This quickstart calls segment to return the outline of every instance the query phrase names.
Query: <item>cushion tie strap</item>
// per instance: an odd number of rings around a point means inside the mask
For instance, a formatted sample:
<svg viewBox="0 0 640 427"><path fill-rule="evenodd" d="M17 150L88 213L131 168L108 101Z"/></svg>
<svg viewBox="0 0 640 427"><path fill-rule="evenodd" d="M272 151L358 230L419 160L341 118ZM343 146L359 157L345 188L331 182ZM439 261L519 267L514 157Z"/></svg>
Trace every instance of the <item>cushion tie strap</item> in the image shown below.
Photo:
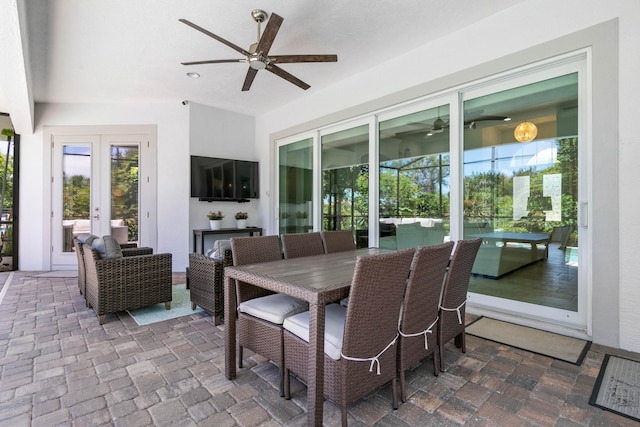
<svg viewBox="0 0 640 427"><path fill-rule="evenodd" d="M465 299L458 307L454 308L446 308L440 305L440 307L439 308L445 311L456 311L457 313L459 324L460 324L464 323L462 321L460 309L466 304L467 299Z"/></svg>
<svg viewBox="0 0 640 427"><path fill-rule="evenodd" d="M437 316L433 323L429 325L426 329L420 332L408 334L403 333L401 330L398 331L400 335L407 338L409 337L413 337L417 336L424 335L425 343L425 350L428 350L428 343L427 334L429 334L433 333L432 329L434 325L438 322L439 318Z"/></svg>
<svg viewBox="0 0 640 427"><path fill-rule="evenodd" d="M354 361L371 361L369 372L373 372L374 363L377 367L376 374L380 376L380 366L379 357L387 350L396 343L399 335L397 333L392 341L379 353L376 356L368 358L361 358L351 357L344 355L341 351L341 357L347 360Z"/></svg>

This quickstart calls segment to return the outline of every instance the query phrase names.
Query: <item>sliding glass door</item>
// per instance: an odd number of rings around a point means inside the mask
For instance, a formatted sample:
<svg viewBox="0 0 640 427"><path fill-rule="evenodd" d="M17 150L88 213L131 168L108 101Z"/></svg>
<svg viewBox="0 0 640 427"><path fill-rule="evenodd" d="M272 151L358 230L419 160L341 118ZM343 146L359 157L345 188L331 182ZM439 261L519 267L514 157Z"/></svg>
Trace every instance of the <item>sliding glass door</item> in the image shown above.
<svg viewBox="0 0 640 427"><path fill-rule="evenodd" d="M360 119L313 131L309 138L300 138L288 146L280 146L280 216L287 221L300 211L322 215L313 224L315 230L352 230L359 247L372 246L395 249L433 245L451 240L481 238L483 242L473 267L468 301L470 305L506 316L521 316L586 329L588 308L586 271L589 257L586 226L580 226L580 206L586 205L584 122L586 82L586 59L579 55L478 83L372 114ZM304 158L304 172L288 170L291 165L282 162ZM317 200L305 195L309 193L320 195Z"/></svg>

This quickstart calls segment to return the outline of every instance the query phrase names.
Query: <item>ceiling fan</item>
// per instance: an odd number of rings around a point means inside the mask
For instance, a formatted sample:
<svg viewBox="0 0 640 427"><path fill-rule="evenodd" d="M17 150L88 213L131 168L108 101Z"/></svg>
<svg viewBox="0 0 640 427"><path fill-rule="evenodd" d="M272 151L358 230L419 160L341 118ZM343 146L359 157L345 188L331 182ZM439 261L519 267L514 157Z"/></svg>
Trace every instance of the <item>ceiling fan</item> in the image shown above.
<svg viewBox="0 0 640 427"><path fill-rule="evenodd" d="M250 14L258 24L258 40L246 50L185 19L179 19L179 21L215 39L242 54L245 58L211 60L188 62L183 62L182 65L194 65L220 63L247 62L249 66L241 91L249 90L258 71L264 69L284 79L305 90L309 88L308 84L280 68L277 64L286 63L325 62L337 62L337 55L269 55L269 51L283 21L282 17L272 12L263 34L260 34L261 23L268 17L267 12L255 8Z"/></svg>

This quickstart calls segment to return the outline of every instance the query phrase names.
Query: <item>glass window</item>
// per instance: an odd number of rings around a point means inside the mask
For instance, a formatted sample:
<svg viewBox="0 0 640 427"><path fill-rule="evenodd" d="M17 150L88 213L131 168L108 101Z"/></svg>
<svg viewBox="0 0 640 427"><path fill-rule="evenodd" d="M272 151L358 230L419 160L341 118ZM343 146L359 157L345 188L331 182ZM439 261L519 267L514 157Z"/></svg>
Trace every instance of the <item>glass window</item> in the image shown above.
<svg viewBox="0 0 640 427"><path fill-rule="evenodd" d="M313 211L312 207L313 193L313 139L310 138L279 147L279 230L280 234L309 232L313 227Z"/></svg>
<svg viewBox="0 0 640 427"><path fill-rule="evenodd" d="M464 134L463 238L483 237L483 242L474 265L470 291L569 310L577 312L577 260L578 248L577 223L578 187L578 74L573 73L465 101L464 106L465 125ZM539 278L553 275L554 292L544 288L546 281ZM495 279L504 282L515 281L513 286L496 286ZM537 279L526 282L523 267L530 267L526 270L528 277ZM525 290L516 283L528 283ZM541 271L535 273L533 266Z"/></svg>
<svg viewBox="0 0 640 427"><path fill-rule="evenodd" d="M449 150L449 105L439 107L384 121L379 124L379 189L380 247L398 249L439 244L449 239L449 211L450 201L449 178L450 173Z"/></svg>
<svg viewBox="0 0 640 427"><path fill-rule="evenodd" d="M368 247L369 181L369 125L363 125L357 127L322 136L322 150L321 154L322 172L322 197L323 209L322 230L353 230L358 247Z"/></svg>

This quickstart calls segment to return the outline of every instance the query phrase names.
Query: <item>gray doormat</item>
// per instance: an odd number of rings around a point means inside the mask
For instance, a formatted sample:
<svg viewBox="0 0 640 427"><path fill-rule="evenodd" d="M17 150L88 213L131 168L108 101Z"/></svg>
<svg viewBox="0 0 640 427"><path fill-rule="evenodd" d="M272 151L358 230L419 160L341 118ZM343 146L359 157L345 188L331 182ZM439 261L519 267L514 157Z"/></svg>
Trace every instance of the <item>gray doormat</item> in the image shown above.
<svg viewBox="0 0 640 427"><path fill-rule="evenodd" d="M590 346L590 341L583 340L553 333L529 327L514 324L485 317L482 317L466 327L466 332L471 335L508 345L517 348L568 362L577 365L581 364Z"/></svg>
<svg viewBox="0 0 640 427"><path fill-rule="evenodd" d="M640 362L607 354L606 354L597 379L590 399L588 404L626 417L640 422Z"/></svg>

